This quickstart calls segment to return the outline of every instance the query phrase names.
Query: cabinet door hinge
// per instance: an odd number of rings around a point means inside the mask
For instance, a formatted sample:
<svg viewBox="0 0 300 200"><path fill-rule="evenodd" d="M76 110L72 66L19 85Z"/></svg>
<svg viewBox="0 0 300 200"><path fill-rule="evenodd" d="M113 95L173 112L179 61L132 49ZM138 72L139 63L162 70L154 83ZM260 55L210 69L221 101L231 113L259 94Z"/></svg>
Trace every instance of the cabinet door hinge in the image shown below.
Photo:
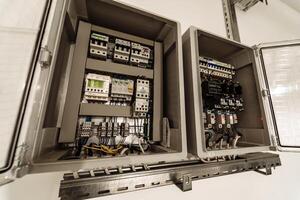
<svg viewBox="0 0 300 200"><path fill-rule="evenodd" d="M257 57L257 59L260 55L260 48L256 45L252 47L254 51L255 57Z"/></svg>
<svg viewBox="0 0 300 200"><path fill-rule="evenodd" d="M0 186L10 183L14 181L15 180L7 177L1 177L0 175Z"/></svg>
<svg viewBox="0 0 300 200"><path fill-rule="evenodd" d="M272 147L271 145L270 150L277 151L279 146L278 139L278 137L274 135L271 136L271 141Z"/></svg>
<svg viewBox="0 0 300 200"><path fill-rule="evenodd" d="M27 158L26 157L26 153L28 149L28 145L24 143L20 145L17 150L16 160L17 160L16 166L14 168L14 173L17 178L18 178L22 177L28 173L29 169L29 162Z"/></svg>
<svg viewBox="0 0 300 200"><path fill-rule="evenodd" d="M262 96L265 97L269 97L270 95L270 91L268 89L264 89L260 92L262 92Z"/></svg>
<svg viewBox="0 0 300 200"><path fill-rule="evenodd" d="M52 53L48 48L47 46L43 47L42 46L40 53L39 62L41 65L41 67L45 68L50 66L52 59Z"/></svg>
<svg viewBox="0 0 300 200"><path fill-rule="evenodd" d="M27 173L28 175L29 169L29 165L21 165L23 166L18 166L15 170L15 174L16 178L20 178L26 175Z"/></svg>

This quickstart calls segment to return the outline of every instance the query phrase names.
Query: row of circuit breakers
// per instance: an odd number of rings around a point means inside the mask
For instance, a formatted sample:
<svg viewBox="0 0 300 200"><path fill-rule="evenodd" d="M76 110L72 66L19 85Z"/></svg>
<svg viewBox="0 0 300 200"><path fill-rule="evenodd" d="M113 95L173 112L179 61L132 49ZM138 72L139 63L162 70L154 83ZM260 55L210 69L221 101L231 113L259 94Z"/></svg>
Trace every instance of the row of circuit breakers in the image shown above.
<svg viewBox="0 0 300 200"><path fill-rule="evenodd" d="M206 143L206 148L209 150L213 150L227 148L235 148L237 141L242 135L235 127L238 122L238 113L244 110L243 106L242 89L241 85L233 80L234 79L235 71L234 66L205 57L199 57L199 65L202 83L201 82L203 105L203 114Z"/></svg>
<svg viewBox="0 0 300 200"><path fill-rule="evenodd" d="M109 59L119 63L128 64L135 66L147 68L153 68L153 51L148 47L144 45L115 37L93 32L91 35L89 52L90 56L104 60Z"/></svg>

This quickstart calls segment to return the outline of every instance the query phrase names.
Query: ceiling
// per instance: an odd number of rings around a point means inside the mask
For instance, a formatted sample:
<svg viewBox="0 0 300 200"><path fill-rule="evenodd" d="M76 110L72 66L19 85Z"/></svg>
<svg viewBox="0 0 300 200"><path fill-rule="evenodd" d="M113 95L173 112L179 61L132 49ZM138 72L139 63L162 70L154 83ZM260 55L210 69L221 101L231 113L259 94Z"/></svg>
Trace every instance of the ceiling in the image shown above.
<svg viewBox="0 0 300 200"><path fill-rule="evenodd" d="M298 11L299 13L300 11L300 0L280 0L292 8Z"/></svg>

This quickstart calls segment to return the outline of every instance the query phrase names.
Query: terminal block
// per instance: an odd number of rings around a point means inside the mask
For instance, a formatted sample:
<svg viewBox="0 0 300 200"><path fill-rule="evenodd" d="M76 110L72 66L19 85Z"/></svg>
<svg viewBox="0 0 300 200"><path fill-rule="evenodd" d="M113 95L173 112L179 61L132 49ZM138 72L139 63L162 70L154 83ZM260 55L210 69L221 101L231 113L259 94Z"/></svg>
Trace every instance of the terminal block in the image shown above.
<svg viewBox="0 0 300 200"><path fill-rule="evenodd" d="M92 122L90 121L82 121L79 126L81 127L79 129L80 133L80 137L90 137L92 132Z"/></svg>
<svg viewBox="0 0 300 200"><path fill-rule="evenodd" d="M200 55L199 60L200 72L211 76L219 77L228 79L232 79L234 74L235 74L234 68L232 65L215 60L210 58L202 57Z"/></svg>

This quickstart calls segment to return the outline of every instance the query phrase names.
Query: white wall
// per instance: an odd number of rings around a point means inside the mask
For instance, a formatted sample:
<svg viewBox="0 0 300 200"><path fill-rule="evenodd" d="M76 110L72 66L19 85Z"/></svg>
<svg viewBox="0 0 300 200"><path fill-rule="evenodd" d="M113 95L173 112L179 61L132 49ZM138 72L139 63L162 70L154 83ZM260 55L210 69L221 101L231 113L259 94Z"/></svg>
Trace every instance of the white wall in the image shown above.
<svg viewBox="0 0 300 200"><path fill-rule="evenodd" d="M272 176L264 176L254 172L250 172L197 181L193 182L193 191L183 193L174 185L156 188L149 190L144 190L132 193L127 193L100 198L102 199L121 199L127 200L140 199L144 200L163 199L170 199L174 200L178 199L221 199L240 200L265 199L280 200L285 199L292 200L296 200L300 199L300 155L293 153L285 153L281 155L283 167L278 167ZM242 41L247 44L251 45L262 42L300 38L300 14L291 9L278 0L269 0L269 6L257 5L246 12L237 11L238 20ZM173 19L180 21L182 25L182 33L191 24L214 33L225 36L225 29L221 4L221 0L176 0L123 0L123 1ZM0 188L0 199L10 200L14 199L28 199L32 200L49 199L57 199L59 182L62 177L61 173L50 173L52 174L30 175Z"/></svg>
<svg viewBox="0 0 300 200"><path fill-rule="evenodd" d="M237 9L237 15L239 30L242 42L249 45L253 45L261 43L278 41L285 40L300 39L300 13L278 0L270 0L268 6L260 3L246 12Z"/></svg>
<svg viewBox="0 0 300 200"><path fill-rule="evenodd" d="M137 7L142 8L149 11L160 15L180 22L181 23L182 33L183 33L187 30L189 26L193 25L199 27L203 29L208 30L217 34L225 36L226 34L225 30L223 14L223 10L221 0L162 0L164 1L156 0L120 0Z"/></svg>

